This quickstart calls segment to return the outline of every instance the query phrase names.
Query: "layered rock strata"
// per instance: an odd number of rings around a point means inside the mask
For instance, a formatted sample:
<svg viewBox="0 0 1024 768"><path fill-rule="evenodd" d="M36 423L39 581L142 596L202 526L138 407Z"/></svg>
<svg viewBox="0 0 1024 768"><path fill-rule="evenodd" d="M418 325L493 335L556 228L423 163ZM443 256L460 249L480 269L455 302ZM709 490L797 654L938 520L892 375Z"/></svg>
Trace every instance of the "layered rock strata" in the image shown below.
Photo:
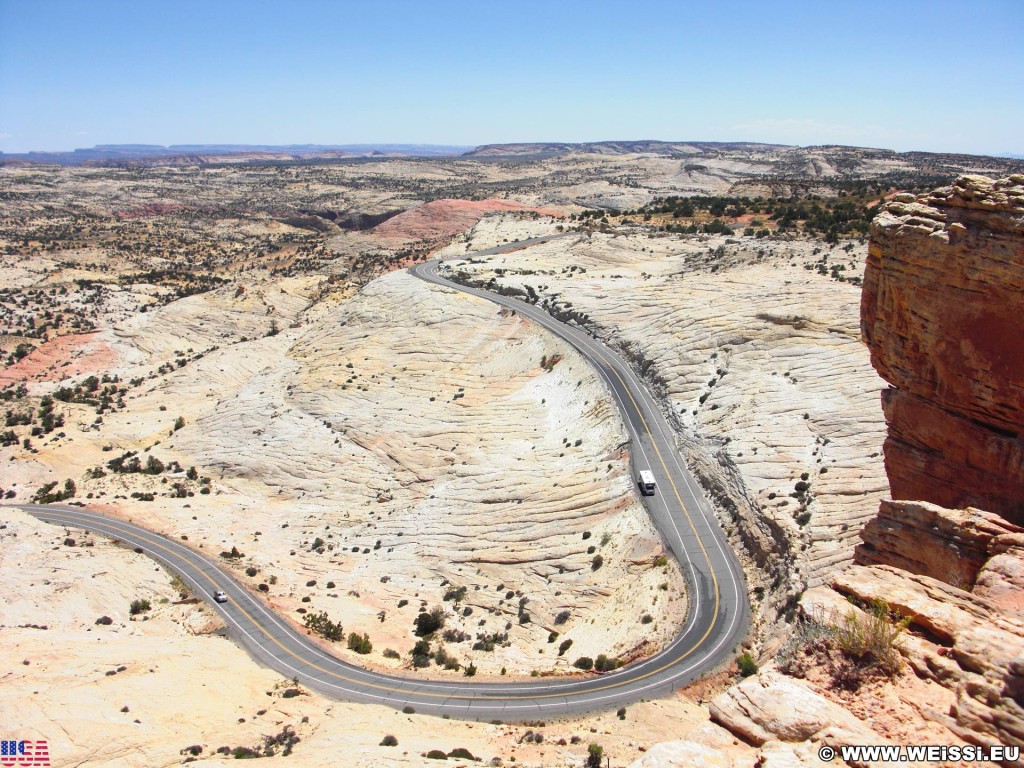
<svg viewBox="0 0 1024 768"><path fill-rule="evenodd" d="M892 385L882 396L888 429L884 458L894 498L927 500L950 508L975 507L993 511L1016 523L1024 522L1024 356L1020 342L1024 335L1024 176L1017 175L997 181L977 176L963 176L952 185L921 196L897 195L873 222L862 297L862 329L875 369Z"/></svg>

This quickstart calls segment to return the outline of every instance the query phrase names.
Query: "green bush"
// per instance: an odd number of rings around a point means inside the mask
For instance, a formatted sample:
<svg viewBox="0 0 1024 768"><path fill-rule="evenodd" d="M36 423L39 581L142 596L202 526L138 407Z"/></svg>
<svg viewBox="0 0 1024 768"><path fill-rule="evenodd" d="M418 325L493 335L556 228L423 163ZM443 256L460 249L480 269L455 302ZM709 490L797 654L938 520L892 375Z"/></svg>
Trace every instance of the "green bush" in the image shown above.
<svg viewBox="0 0 1024 768"><path fill-rule="evenodd" d="M443 627L445 620L444 610L439 606L435 606L431 611L418 614L414 622L415 628L414 635L421 637L429 635Z"/></svg>
<svg viewBox="0 0 1024 768"><path fill-rule="evenodd" d="M745 652L736 658L736 661L739 673L742 677L748 677L756 674L758 670L758 666L756 662L749 652Z"/></svg>
<svg viewBox="0 0 1024 768"><path fill-rule="evenodd" d="M303 622L307 628L328 640L335 642L339 642L344 639L344 634L342 624L330 620L326 612L322 612L318 614L314 613L307 614Z"/></svg>
<svg viewBox="0 0 1024 768"><path fill-rule="evenodd" d="M594 662L592 658L583 656L585 657L579 657L573 664L573 666L582 670L591 670L594 666Z"/></svg>
<svg viewBox="0 0 1024 768"><path fill-rule="evenodd" d="M131 615L137 615L151 610L151 602L147 599L136 599L131 602L129 611Z"/></svg>
<svg viewBox="0 0 1024 768"><path fill-rule="evenodd" d="M372 644L367 633L360 634L353 632L348 635L348 648L356 652L364 655L372 652Z"/></svg>

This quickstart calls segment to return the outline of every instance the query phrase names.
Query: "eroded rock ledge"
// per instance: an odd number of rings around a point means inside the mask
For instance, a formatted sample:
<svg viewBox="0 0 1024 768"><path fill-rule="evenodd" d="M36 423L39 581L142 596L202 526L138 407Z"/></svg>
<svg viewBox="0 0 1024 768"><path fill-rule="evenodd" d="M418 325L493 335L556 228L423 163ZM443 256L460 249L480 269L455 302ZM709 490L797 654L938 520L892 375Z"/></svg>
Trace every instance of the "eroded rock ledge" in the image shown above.
<svg viewBox="0 0 1024 768"><path fill-rule="evenodd" d="M876 370L892 385L882 396L889 435L885 444L885 463L894 499L924 499L950 508L975 507L992 511L1015 523L1024 523L1024 429L1024 355L1020 354L1024 328L1024 175L1015 175L998 181L976 176L963 176L952 185L921 196L897 195L873 222L862 300L862 332Z"/></svg>

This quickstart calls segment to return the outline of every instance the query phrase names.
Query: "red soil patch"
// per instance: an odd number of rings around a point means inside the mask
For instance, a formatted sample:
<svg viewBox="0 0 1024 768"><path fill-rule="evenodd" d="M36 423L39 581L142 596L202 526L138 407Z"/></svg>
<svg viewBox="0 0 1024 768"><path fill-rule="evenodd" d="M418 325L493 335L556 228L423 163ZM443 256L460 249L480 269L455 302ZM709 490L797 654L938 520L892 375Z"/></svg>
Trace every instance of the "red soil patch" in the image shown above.
<svg viewBox="0 0 1024 768"><path fill-rule="evenodd" d="M491 199L481 201L449 200L433 201L395 216L374 228L373 233L381 237L405 240L432 240L451 236L471 229L485 214L499 212L534 212L541 215L562 217L566 214L558 210L531 207L515 201Z"/></svg>
<svg viewBox="0 0 1024 768"><path fill-rule="evenodd" d="M100 340L98 333L62 335L44 343L30 354L13 365L0 371L0 386L23 381L57 381L72 376L108 370L117 362L117 353L105 342Z"/></svg>

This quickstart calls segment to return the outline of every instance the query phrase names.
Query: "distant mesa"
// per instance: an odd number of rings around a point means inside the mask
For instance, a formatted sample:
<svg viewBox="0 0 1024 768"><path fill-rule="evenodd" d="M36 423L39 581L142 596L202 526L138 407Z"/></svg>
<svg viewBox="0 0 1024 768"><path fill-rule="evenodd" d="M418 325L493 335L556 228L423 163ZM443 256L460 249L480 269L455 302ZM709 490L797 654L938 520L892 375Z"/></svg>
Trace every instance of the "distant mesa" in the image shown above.
<svg viewBox="0 0 1024 768"><path fill-rule="evenodd" d="M507 157L511 156L526 157L552 156L573 153L612 155L635 154L652 154L662 156L687 156L716 151L764 151L790 149L788 145L770 144L751 142L677 142L654 140L636 140L632 141L609 141L574 143L552 142L500 144L481 145L463 155L468 158Z"/></svg>
<svg viewBox="0 0 1024 768"><path fill-rule="evenodd" d="M189 163L214 162L279 161L399 156L435 157L460 156L473 147L457 145L407 144L356 144L334 145L301 144L289 145L203 144L154 145L148 144L103 144L88 148L81 148L68 152L35 151L24 153L0 153L0 165L30 162L75 166L127 163L167 162L176 161Z"/></svg>

